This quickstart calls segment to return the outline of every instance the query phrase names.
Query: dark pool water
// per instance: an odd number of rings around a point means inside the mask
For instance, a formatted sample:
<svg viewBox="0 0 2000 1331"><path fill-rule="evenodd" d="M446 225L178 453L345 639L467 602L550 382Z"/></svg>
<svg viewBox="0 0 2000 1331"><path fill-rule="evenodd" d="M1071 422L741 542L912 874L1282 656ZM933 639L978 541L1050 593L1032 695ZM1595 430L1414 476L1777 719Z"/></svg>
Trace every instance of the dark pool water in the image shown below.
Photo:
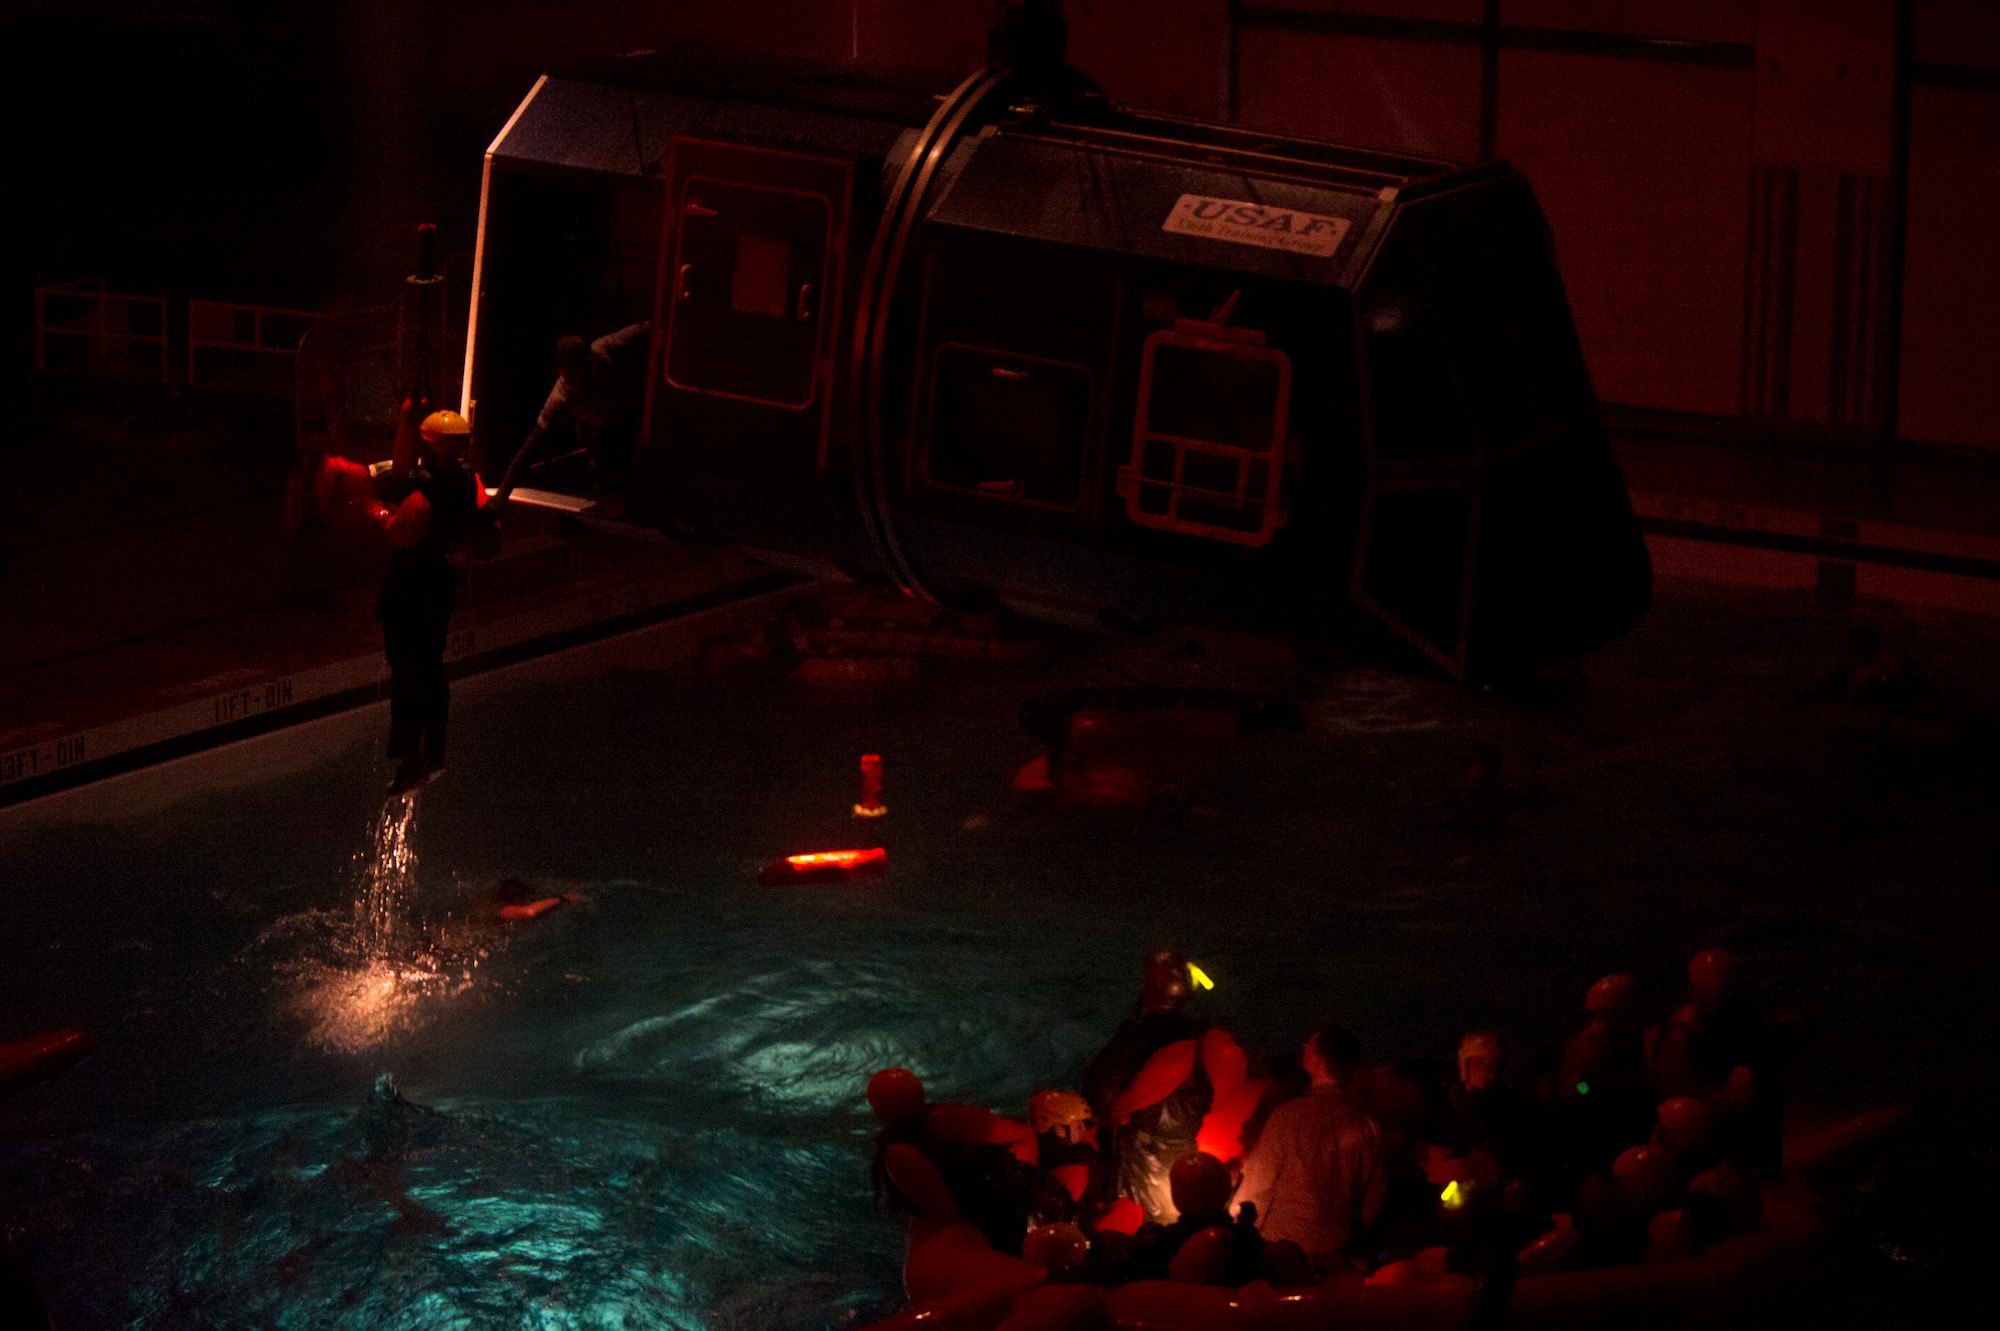
<svg viewBox="0 0 2000 1331"><path fill-rule="evenodd" d="M1284 651L1216 640L1204 657L1161 643L1087 643L1027 667L947 667L888 694L819 693L782 681L556 663L460 686L451 772L419 798L387 926L364 918L381 807L374 713L344 718L0 815L0 1039L76 1022L99 1041L88 1063L0 1109L0 1212L62 1326L813 1328L862 1325L897 1306L901 1232L870 1207L865 1077L889 1063L916 1068L939 1096L1017 1111L1036 1087L1069 1084L1129 1006L1136 958L1161 944L1185 947L1218 982L1204 1008L1255 1051L1285 1048L1316 1021L1338 1015L1378 1053L1445 1053L1463 1028L1496 1025L1532 1045L1558 1039L1591 978L1630 968L1666 990L1692 948L1729 938L1756 956L1772 996L1819 1010L1823 1036L1794 1070L1795 1100L1825 1115L1912 1096L1941 1101L1991 1093L1994 787L1987 767L1965 756L1859 752L1788 707L1834 630L1671 602L1637 637L1542 694L1485 697L1375 669L1302 670ZM1038 750L1015 722L1022 701L1053 689L1139 679L1270 689L1297 705L1303 728L1250 741L1148 814L1102 815L1022 807L1007 779ZM889 876L843 887L758 889L756 870L778 854L878 842L891 850ZM1455 816L1454 784L1475 742L1507 750L1518 797L1498 828L1467 830ZM571 900L543 920L509 928L490 919L492 884L509 876ZM890 817L862 825L848 814L860 752L884 754Z"/></svg>

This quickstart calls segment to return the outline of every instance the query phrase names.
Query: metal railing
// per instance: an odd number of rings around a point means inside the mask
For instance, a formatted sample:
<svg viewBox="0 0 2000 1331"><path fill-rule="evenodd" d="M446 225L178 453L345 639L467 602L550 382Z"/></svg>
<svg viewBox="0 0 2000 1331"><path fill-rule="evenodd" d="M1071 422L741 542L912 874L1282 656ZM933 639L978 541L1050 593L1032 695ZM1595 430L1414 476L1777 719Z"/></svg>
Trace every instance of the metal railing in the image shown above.
<svg viewBox="0 0 2000 1331"><path fill-rule="evenodd" d="M36 287L35 292L35 365L38 372L81 375L165 384L169 379L167 301L163 298L109 293L102 278Z"/></svg>
<svg viewBox="0 0 2000 1331"><path fill-rule="evenodd" d="M303 339L321 316L316 312L191 298L188 303L187 382L216 384L279 395L290 393L294 378L294 362Z"/></svg>

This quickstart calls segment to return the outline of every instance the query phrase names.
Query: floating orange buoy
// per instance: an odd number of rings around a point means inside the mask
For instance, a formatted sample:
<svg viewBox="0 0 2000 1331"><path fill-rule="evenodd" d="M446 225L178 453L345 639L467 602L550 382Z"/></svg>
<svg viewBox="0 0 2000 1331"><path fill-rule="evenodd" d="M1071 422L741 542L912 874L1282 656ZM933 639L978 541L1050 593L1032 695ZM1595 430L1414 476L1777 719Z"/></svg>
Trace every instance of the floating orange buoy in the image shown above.
<svg viewBox="0 0 2000 1331"><path fill-rule="evenodd" d="M560 906L566 898L557 895L526 903L505 905L499 909L500 918L511 921L532 920Z"/></svg>
<svg viewBox="0 0 2000 1331"><path fill-rule="evenodd" d="M880 817L887 813L886 806L881 802L882 780L882 762L879 754L863 754L860 760L861 800L853 806L854 815L864 817Z"/></svg>
<svg viewBox="0 0 2000 1331"><path fill-rule="evenodd" d="M886 849L872 848L809 853L790 856L764 869L759 876L759 884L765 886L841 882L882 873L887 867Z"/></svg>

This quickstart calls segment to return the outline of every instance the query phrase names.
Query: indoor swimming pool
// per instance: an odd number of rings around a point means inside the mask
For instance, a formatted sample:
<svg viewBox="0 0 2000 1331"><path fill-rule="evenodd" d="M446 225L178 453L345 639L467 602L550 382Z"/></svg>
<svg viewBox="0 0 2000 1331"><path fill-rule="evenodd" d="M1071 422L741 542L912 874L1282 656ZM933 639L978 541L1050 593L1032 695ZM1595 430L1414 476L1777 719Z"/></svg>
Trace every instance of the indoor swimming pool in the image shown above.
<svg viewBox="0 0 2000 1331"><path fill-rule="evenodd" d="M1037 1087L1070 1086L1131 1005L1138 958L1157 946L1183 947L1216 982L1200 1006L1254 1053L1282 1050L1329 1016L1355 1029L1373 1056L1446 1054L1463 1029L1496 1026L1534 1048L1564 1035L1592 978L1633 969L1668 997L1691 949L1727 939L1755 958L1772 996L1817 1010L1821 1037L1793 1071L1796 1102L1832 1114L1991 1077L1949 1068L1947 1014L1992 1011L1977 935L1993 908L1975 889L1992 853L1973 833L1993 800L1983 771L1893 781L1780 705L1815 644L1783 632L1662 647L1673 603L1557 695L1505 699L1369 668L1305 670L1287 651L1250 644L1084 643L1021 666L944 665L885 692L818 691L787 680L579 655L461 684L449 773L405 807L382 803L378 708L333 718L0 813L0 1039L73 1023L94 1033L94 1057L0 1109L0 1206L61 1327L810 1328L860 1326L900 1306L901 1229L871 1201L866 1076L891 1063L916 1069L937 1097L1018 1113ZM1034 805L1009 781L1040 749L1017 721L1023 702L1052 690L1143 679L1201 682L1284 695L1301 724L1247 740L1144 813L1105 813ZM888 874L844 885L758 888L758 869L791 852L881 844ZM1506 748L1517 788L1499 825L1467 830L1453 813L1467 754L1486 741ZM860 753L883 755L889 816L866 824L850 814ZM535 920L504 921L497 907L524 894L565 900Z"/></svg>

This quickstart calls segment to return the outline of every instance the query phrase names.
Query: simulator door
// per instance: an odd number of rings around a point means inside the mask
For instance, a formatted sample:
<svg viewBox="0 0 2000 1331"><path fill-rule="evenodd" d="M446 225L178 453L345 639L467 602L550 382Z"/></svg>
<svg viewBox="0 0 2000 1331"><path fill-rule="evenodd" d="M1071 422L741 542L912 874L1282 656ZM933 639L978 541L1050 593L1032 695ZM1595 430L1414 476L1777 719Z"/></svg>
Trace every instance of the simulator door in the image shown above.
<svg viewBox="0 0 2000 1331"><path fill-rule="evenodd" d="M1476 475L1390 482L1372 479L1365 492L1358 552L1350 592L1354 599L1458 679L1467 678L1475 566L1478 549L1481 489Z"/></svg>
<svg viewBox="0 0 2000 1331"><path fill-rule="evenodd" d="M670 149L671 192L660 300L665 330L663 384L656 386L655 418L674 443L680 465L735 474L745 465L773 477L811 475L823 468L826 412L848 208L849 163L741 146L675 138ZM727 450L727 457L689 457L687 449Z"/></svg>

